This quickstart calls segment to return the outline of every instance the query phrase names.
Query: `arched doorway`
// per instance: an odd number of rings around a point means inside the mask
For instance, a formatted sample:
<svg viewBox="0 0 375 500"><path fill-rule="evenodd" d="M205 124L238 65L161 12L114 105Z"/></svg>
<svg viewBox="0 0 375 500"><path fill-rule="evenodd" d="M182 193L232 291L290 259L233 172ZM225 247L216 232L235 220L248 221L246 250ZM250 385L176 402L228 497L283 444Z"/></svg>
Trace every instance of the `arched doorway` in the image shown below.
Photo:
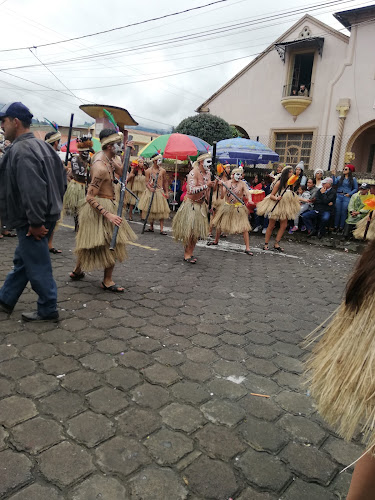
<svg viewBox="0 0 375 500"><path fill-rule="evenodd" d="M375 173L375 120L371 120L360 127L353 133L348 142L346 148L346 153L355 153L355 158L354 163L358 172Z"/></svg>
<svg viewBox="0 0 375 500"><path fill-rule="evenodd" d="M245 129L240 126L235 124L231 124L231 126L235 127L239 133L240 133L242 137L246 139L250 139L249 135L248 134Z"/></svg>

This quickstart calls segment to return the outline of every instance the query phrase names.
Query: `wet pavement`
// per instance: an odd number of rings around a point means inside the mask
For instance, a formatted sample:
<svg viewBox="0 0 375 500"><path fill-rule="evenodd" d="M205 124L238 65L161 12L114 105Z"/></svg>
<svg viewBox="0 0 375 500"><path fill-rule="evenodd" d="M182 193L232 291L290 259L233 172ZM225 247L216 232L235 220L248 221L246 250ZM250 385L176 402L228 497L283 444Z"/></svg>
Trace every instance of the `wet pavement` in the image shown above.
<svg viewBox="0 0 375 500"><path fill-rule="evenodd" d="M223 239L218 247L196 246L197 265L183 263L182 247L172 240L168 223L168 236L161 236L159 232L140 234L142 227L136 215L132 226L140 238L129 249L130 259L114 268L116 282L125 287L125 294L113 294L100 290L101 272L90 273L80 282L69 281L68 274L74 265L72 220L66 217L55 236L55 246L64 250L62 255L52 255L54 274L58 284L61 321L56 324L22 324L21 312L34 310L36 297L30 288L24 292L11 318L0 317L0 498L16 500L120 500L236 499L241 500L323 500L345 498L353 469L339 473L362 454L361 442L345 443L320 418L303 380L303 362L309 352L301 348L301 340L336 309L342 296L346 278L358 256L312 245L283 243L287 254L261 251L263 238L251 236L255 256L246 256L241 236ZM0 243L2 281L11 266L16 239L4 238Z"/></svg>

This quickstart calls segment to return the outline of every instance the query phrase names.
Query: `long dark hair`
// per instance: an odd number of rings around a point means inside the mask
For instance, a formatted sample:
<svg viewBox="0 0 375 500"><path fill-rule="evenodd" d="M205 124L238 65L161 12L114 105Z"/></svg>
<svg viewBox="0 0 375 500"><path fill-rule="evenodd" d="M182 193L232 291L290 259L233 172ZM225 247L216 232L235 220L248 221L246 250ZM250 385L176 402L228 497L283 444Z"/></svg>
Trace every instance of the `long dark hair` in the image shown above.
<svg viewBox="0 0 375 500"><path fill-rule="evenodd" d="M367 246L358 262L352 275L347 285L345 302L347 306L354 310L358 310L366 298L367 297L375 293L375 261L374 257L375 253L375 240L372 240Z"/></svg>
<svg viewBox="0 0 375 500"><path fill-rule="evenodd" d="M285 166L281 174L280 179L279 192L287 187L287 183L289 178L289 174L291 170L293 171L292 167L286 168Z"/></svg>
<svg viewBox="0 0 375 500"><path fill-rule="evenodd" d="M351 189L353 189L354 184L353 175L352 171L349 168L348 179L350 183ZM345 176L343 173L341 176L340 174L340 178L338 183L338 187L342 186L343 182L344 182Z"/></svg>

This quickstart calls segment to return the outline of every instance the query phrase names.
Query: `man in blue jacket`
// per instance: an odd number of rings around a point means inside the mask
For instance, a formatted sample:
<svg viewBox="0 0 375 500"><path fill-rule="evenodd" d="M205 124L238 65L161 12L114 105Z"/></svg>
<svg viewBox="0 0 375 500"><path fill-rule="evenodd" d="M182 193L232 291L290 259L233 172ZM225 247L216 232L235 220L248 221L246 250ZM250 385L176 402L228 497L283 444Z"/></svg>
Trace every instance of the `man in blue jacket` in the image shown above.
<svg viewBox="0 0 375 500"><path fill-rule="evenodd" d="M32 115L28 108L19 101L5 105L0 111L0 120L5 137L12 142L1 159L0 170L0 213L4 213L9 225L17 229L18 245L15 251L12 271L8 274L0 291L0 311L10 315L29 280L33 289L38 294L37 311L21 314L24 321L57 321L59 317L57 309L57 288L53 276L48 244L48 237L52 232L61 214L63 196L66 189L66 173L59 156L48 144L36 138L30 131Z"/></svg>

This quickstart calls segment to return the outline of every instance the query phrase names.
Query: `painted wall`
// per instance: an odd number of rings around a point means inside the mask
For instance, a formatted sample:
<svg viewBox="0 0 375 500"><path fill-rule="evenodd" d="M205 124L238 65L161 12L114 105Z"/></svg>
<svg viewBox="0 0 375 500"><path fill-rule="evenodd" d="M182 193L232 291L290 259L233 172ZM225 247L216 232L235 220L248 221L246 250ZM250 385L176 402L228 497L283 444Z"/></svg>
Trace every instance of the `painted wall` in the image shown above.
<svg viewBox="0 0 375 500"><path fill-rule="evenodd" d="M230 123L242 126L251 137L270 135L270 128L294 129L303 128L318 129L318 135L321 129L326 90L333 73L337 72L340 62L345 56L347 45L343 40L331 35L323 34L321 25L315 25L311 19L300 24L283 41L295 40L306 23L309 27L313 36L323 36L325 39L322 58L317 53L315 59L313 80L314 86L311 105L294 122L292 117L284 108L281 103L283 87L288 81L290 58L288 51L284 64L275 48L262 58L244 74L208 104L211 113L222 117Z"/></svg>
<svg viewBox="0 0 375 500"><path fill-rule="evenodd" d="M283 85L288 83L290 57L288 51L284 65L276 50L271 50L210 102L208 104L211 113L222 117L230 123L243 127L252 139L257 136L270 137L273 129L313 130L319 140L314 150L313 165L327 168L332 136L337 134L338 114L336 107L340 99L350 98L351 106L346 119L340 153L339 168L343 167L344 155L349 139L363 124L375 119L375 58L372 51L375 46L375 21L369 22L352 27L349 43L329 32L324 33L322 26L311 19L301 21L282 41L296 40L304 26L308 25L311 31L311 36L320 36L325 38L322 58L316 53L312 80L314 84L311 104L294 122L292 116L282 107L281 102ZM367 138L357 143L355 153L358 170L366 170L368 153L365 145ZM374 13L366 13L368 19L375 18ZM362 23L366 18L358 18L357 22ZM359 144L365 148L360 153Z"/></svg>
<svg viewBox="0 0 375 500"><path fill-rule="evenodd" d="M341 149L340 162L343 165L347 141L350 137L359 127L368 122L375 119L375 59L372 48L375 46L375 21L371 23L363 24L352 28L350 43L348 49L348 57L341 76L333 88L333 97L330 109L330 113L329 128L332 129L337 118L334 114L334 109L337 103L340 98L350 98L351 102L351 107L346 118L344 132L345 140ZM363 159L356 156L355 165L358 160L362 166ZM364 164L363 169L367 168ZM361 18L357 21L361 22Z"/></svg>

